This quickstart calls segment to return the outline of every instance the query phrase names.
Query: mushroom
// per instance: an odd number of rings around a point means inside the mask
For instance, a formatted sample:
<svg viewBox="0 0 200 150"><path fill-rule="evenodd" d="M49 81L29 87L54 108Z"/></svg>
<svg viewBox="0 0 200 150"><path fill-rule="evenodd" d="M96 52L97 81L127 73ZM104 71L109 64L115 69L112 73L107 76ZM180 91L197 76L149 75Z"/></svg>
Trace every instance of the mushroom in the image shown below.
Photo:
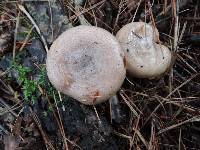
<svg viewBox="0 0 200 150"><path fill-rule="evenodd" d="M125 78L126 71L124 61L124 54L118 41L112 34L105 30L97 27L80 25L80 26L69 29L63 33L55 40L47 54L46 67L47 65L47 74L51 82L55 87L56 89L73 98L85 104L92 105L100 103L106 100L115 95L121 86Z"/></svg>
<svg viewBox="0 0 200 150"><path fill-rule="evenodd" d="M171 53L167 47L159 43L159 35L158 30L150 25L143 22L134 22L126 25L119 30L116 36L122 47L123 51L124 51L127 64L127 72L128 72L133 76L139 78L147 78L151 79L159 77L161 75L166 72L166 70L170 67L171 61L171 57L172 59Z"/></svg>

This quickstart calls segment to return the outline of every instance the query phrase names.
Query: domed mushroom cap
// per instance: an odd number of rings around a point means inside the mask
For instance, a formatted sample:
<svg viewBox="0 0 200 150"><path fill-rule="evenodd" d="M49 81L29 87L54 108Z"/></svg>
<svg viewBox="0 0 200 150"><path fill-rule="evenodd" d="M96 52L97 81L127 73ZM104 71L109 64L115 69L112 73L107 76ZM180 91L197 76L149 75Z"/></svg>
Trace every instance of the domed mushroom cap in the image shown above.
<svg viewBox="0 0 200 150"><path fill-rule="evenodd" d="M144 22L133 22L128 24L127 24L120 29L117 33L117 35L116 35L119 40L127 39L127 42L131 41L130 42L136 38L146 38L146 37L153 40L153 41L158 42L159 34L158 30L149 24L148 24Z"/></svg>
<svg viewBox="0 0 200 150"><path fill-rule="evenodd" d="M157 61L156 63L157 67L156 67L154 76L156 77L164 73L170 68L172 60L172 55L169 49L165 46L161 44L155 44L155 46L157 53Z"/></svg>
<svg viewBox="0 0 200 150"><path fill-rule="evenodd" d="M132 76L140 78L155 78L159 76L165 72L169 67L171 63L171 54L168 48L160 44L156 44L155 41L153 34L153 30L152 27L147 24L146 25L147 29L145 30L147 31L146 36L142 32L138 32L139 30L137 29L142 28L143 30L144 23L139 24L142 26L143 27L138 27L139 23L137 21L135 27L133 25L134 23L129 24L120 29L116 36L120 43L124 51L127 64L127 70ZM157 28L156 31L157 35L158 33Z"/></svg>
<svg viewBox="0 0 200 150"><path fill-rule="evenodd" d="M104 101L114 95L118 91L122 84L125 77L126 72L123 60L124 56L120 45L114 36L105 30L97 27L87 26L79 26L70 29L61 34L54 42L51 47L47 55L46 66L47 64L47 73L50 80L55 87L57 89L67 95L68 95L81 102L90 105L97 104Z"/></svg>

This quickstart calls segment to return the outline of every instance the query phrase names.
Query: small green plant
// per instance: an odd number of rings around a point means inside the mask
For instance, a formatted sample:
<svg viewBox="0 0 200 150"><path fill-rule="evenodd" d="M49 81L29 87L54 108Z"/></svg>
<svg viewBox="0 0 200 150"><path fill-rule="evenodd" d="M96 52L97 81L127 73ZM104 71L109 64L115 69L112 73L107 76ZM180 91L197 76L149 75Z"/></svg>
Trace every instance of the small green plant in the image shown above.
<svg viewBox="0 0 200 150"><path fill-rule="evenodd" d="M27 78L27 74L31 72L30 68L22 66L22 65L17 66L16 64L13 65L14 67L17 71L19 76L19 80L21 83L25 81Z"/></svg>
<svg viewBox="0 0 200 150"><path fill-rule="evenodd" d="M37 87L37 82L31 79L30 78L31 69L27 67L20 65L19 65L15 62L14 64L13 62L13 67L17 72L19 77L18 78L19 81L22 87L23 91L24 98L26 102L29 102L30 100L34 103L37 97L36 98L37 93L36 95Z"/></svg>
<svg viewBox="0 0 200 150"><path fill-rule="evenodd" d="M57 91L52 85L49 81L46 73L46 69L45 66L42 66L40 72L39 76L39 80L38 84L44 89L45 89L46 93L49 97L54 97L54 94L52 93L57 93ZM58 94L55 94L56 98L58 98Z"/></svg>
<svg viewBox="0 0 200 150"><path fill-rule="evenodd" d="M30 102L30 100L33 104L35 101L41 94L38 89L38 85L39 86L45 91L48 96L53 98L54 97L53 93L57 93L56 89L52 86L47 77L46 70L45 66L43 64L41 67L39 73L39 78L37 81L32 79L31 76L32 73L33 75L33 71L29 68L22 65L18 65L20 64L16 62L14 62L12 66L17 72L19 77L18 78L19 81L22 87L23 91L24 99L26 102ZM55 94L57 100L59 98L58 94Z"/></svg>
<svg viewBox="0 0 200 150"><path fill-rule="evenodd" d="M39 77L39 85L45 87L47 78L46 71L46 69L44 65L43 65L40 70Z"/></svg>
<svg viewBox="0 0 200 150"><path fill-rule="evenodd" d="M27 102L30 98L32 102L36 102L35 101L37 97L35 95L37 88L37 83L33 80L25 80L23 86L24 97Z"/></svg>

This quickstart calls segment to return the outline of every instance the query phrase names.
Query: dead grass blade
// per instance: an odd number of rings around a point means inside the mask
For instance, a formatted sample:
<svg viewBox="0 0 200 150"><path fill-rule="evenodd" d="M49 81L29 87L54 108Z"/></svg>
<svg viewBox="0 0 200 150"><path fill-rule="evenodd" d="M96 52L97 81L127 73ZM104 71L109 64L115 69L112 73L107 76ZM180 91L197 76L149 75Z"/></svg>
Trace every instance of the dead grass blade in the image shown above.
<svg viewBox="0 0 200 150"><path fill-rule="evenodd" d="M182 87L193 79L198 75L200 74L196 74L194 75L187 80L177 87L171 92L169 92L171 93L167 95L166 100L168 98L178 90Z"/></svg>
<svg viewBox="0 0 200 150"><path fill-rule="evenodd" d="M162 129L157 133L158 135L167 131L171 130L180 126L187 123L195 122L199 122L200 120L200 116L196 116L194 117L193 117L187 120L181 122L168 127L164 129Z"/></svg>
<svg viewBox="0 0 200 150"><path fill-rule="evenodd" d="M47 136L45 132L44 132L40 123L40 121L36 114L32 111L31 107L29 107L29 109L36 124L40 132L45 143L45 145L47 149L48 150L55 150L55 149L50 141Z"/></svg>
<svg viewBox="0 0 200 150"><path fill-rule="evenodd" d="M14 37L13 50L13 61L15 59L16 47L16 41L18 29L20 20L20 14L21 14L19 11L17 18L15 30Z"/></svg>
<svg viewBox="0 0 200 150"><path fill-rule="evenodd" d="M140 139L147 149L148 149L148 143L147 142L142 135L139 130L138 130L134 128L133 129L133 130L137 135Z"/></svg>
<svg viewBox="0 0 200 150"><path fill-rule="evenodd" d="M40 30L38 26L34 20L28 12L24 7L23 5L18 4L19 9L26 15L31 22L35 28L41 39L44 45L44 47L46 51L47 53L48 51L48 47L45 39Z"/></svg>
<svg viewBox="0 0 200 150"><path fill-rule="evenodd" d="M137 112L126 98L123 94L124 93L120 92L120 95L128 106L135 116L138 117L139 115Z"/></svg>

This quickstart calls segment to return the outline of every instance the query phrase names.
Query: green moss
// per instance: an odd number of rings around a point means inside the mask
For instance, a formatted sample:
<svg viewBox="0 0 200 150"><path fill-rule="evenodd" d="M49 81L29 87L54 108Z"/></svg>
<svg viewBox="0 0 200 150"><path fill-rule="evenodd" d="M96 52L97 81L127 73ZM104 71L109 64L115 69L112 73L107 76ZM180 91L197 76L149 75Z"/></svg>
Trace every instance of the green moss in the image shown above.
<svg viewBox="0 0 200 150"><path fill-rule="evenodd" d="M26 102L30 102L34 103L37 99L38 98L39 98L41 94L38 88L39 85L46 93L48 97L53 98L54 98L54 93L57 93L56 89L52 86L48 79L46 72L46 70L45 65L42 65L40 70L39 71L39 78L37 81L32 79L31 75L34 74L33 70L29 68L22 65L18 65L20 64L16 62L14 62L12 66L17 72L18 74L18 79L22 88L23 95ZM55 94L56 99L60 98L59 97L58 94Z"/></svg>

